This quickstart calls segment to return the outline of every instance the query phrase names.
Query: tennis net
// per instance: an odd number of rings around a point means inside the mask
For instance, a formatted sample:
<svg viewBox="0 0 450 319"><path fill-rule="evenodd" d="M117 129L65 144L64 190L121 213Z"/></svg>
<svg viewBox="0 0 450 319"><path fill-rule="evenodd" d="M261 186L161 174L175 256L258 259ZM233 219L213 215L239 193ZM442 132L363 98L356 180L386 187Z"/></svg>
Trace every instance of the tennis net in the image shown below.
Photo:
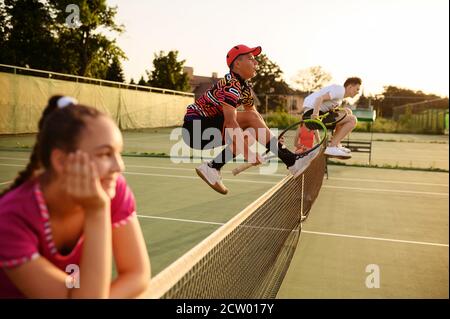
<svg viewBox="0 0 450 319"><path fill-rule="evenodd" d="M297 246L301 230L301 222L308 214L320 190L325 172L325 160L322 148L319 154L302 175L296 178L290 176L286 177L237 215L152 279L144 298L178 298L189 299L212 298L228 299L247 298L275 298Z"/></svg>

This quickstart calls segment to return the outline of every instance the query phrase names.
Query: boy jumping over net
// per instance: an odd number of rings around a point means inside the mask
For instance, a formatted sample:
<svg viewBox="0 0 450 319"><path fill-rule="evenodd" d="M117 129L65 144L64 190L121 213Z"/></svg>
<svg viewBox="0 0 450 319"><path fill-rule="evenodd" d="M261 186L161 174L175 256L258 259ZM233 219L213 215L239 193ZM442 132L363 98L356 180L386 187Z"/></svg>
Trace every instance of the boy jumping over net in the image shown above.
<svg viewBox="0 0 450 319"><path fill-rule="evenodd" d="M303 119L313 118L313 119L328 112L333 116L333 110L340 106L343 99L349 97L354 98L359 92L362 81L357 77L352 77L347 79L343 85L333 85L327 86L311 94L305 98L303 107L304 109ZM325 155L332 157L343 159L351 158L351 151L340 144L343 139L356 127L357 119L352 113L350 109L345 109L348 115L340 122L328 128L334 131L333 137L325 151Z"/></svg>
<svg viewBox="0 0 450 319"><path fill-rule="evenodd" d="M257 64L255 57L261 53L261 46L252 48L242 45L237 45L229 50L226 59L230 72L192 104L188 106L183 125L183 141L192 148L204 150L226 145L223 151L211 161L203 164L196 168L197 173L208 185L221 194L227 194L228 190L222 182L220 171L223 166L237 155L243 154L245 159L255 165L263 163L264 159L258 154L254 152L249 148L256 140L280 158L294 176L300 175L308 166L311 161L319 152L313 152L301 158L297 158L296 155L283 147L269 129L254 105L254 98L249 80L255 76ZM237 112L238 105L243 105L244 112Z"/></svg>

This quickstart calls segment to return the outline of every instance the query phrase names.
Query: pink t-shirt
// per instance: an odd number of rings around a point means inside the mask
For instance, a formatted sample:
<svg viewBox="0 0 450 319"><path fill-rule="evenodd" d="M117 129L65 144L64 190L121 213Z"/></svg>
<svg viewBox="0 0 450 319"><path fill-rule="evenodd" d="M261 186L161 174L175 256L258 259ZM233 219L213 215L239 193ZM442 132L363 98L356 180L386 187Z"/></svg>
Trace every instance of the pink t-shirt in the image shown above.
<svg viewBox="0 0 450 319"><path fill-rule="evenodd" d="M0 298L24 298L23 294L14 286L3 271L4 267L16 267L40 256L44 257L61 270L66 271L66 266L70 264L79 265L83 246L83 236L81 236L77 244L68 255L60 255L55 246L52 236L48 211L38 182L34 180L25 183L0 198ZM113 226L118 227L127 223L135 214L135 201L133 193L126 184L125 178L121 175L118 179L116 185L116 195L111 201L111 217Z"/></svg>

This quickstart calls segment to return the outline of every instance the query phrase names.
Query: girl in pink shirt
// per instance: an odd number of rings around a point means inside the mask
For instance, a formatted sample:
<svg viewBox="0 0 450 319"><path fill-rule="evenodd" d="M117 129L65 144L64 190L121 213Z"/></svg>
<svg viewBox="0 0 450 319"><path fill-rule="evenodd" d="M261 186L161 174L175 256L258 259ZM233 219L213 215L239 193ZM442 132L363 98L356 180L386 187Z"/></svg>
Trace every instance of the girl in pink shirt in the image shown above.
<svg viewBox="0 0 450 319"><path fill-rule="evenodd" d="M10 187L0 197L0 298L126 298L138 296L146 289L150 278L150 264L143 236L136 216L134 196L122 175L124 165L120 154L123 144L121 133L115 124L109 117L93 108L81 105L69 97L53 96L40 119L37 140L26 169L22 171ZM113 255L118 275L111 281Z"/></svg>

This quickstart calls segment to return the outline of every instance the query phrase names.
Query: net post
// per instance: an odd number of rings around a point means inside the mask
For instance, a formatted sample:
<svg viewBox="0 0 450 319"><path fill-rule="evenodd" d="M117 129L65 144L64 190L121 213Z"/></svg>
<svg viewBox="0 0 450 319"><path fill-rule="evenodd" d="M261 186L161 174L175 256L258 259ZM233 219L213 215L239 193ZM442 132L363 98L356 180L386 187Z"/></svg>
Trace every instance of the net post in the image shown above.
<svg viewBox="0 0 450 319"><path fill-rule="evenodd" d="M301 216L301 222L305 219L304 212L304 174L302 174L301 177L302 178L301 185L301 212L300 210Z"/></svg>

